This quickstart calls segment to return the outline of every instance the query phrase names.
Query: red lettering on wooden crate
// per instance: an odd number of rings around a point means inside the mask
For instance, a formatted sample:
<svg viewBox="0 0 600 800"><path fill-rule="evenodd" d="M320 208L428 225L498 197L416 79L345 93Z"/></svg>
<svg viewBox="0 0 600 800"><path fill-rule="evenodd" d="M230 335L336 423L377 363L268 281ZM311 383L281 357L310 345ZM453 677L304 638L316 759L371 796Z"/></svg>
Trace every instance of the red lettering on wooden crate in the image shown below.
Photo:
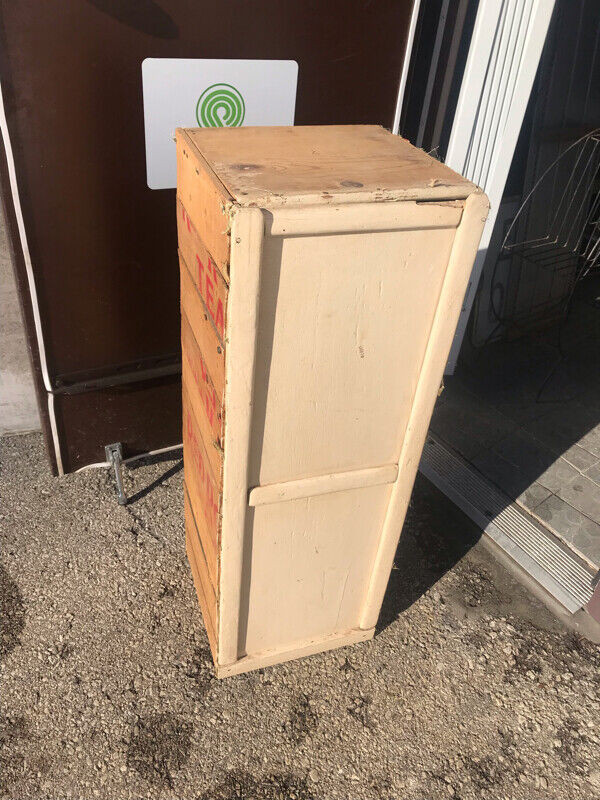
<svg viewBox="0 0 600 800"><path fill-rule="evenodd" d="M214 422L217 405L217 397L215 389L209 385L207 368L200 354L197 357L199 364L195 363L196 359L192 360L189 349L185 348L186 359L194 377L194 380L200 394L209 421L212 427ZM200 372L198 370L199 365Z"/></svg>
<svg viewBox="0 0 600 800"><path fill-rule="evenodd" d="M182 204L181 208L182 210L182 216L185 223L189 232L191 232L192 228L191 227L191 220L185 209Z"/></svg>
<svg viewBox="0 0 600 800"><path fill-rule="evenodd" d="M222 339L224 338L224 312L222 300L218 298L216 312L214 308L214 295L215 285L218 280L216 266L209 256L208 263L206 268L197 252L195 256L198 268L197 287L204 301L206 307L218 332Z"/></svg>
<svg viewBox="0 0 600 800"><path fill-rule="evenodd" d="M216 529L219 510L216 501L212 478L208 466L205 461L203 454L203 449L196 436L194 424L190 412L185 408L185 430L190 446L193 464L195 469L201 495L200 499L202 503L204 512L208 523Z"/></svg>
<svg viewBox="0 0 600 800"><path fill-rule="evenodd" d="M213 259L209 254L194 228L189 215L181 203L181 216L184 226L191 235L189 236L179 227L180 246L184 260L190 266L190 271L194 274L193 261L195 257L195 267L196 273L194 277L196 287L203 300L207 311L221 339L225 341L225 307L227 295L227 286Z"/></svg>

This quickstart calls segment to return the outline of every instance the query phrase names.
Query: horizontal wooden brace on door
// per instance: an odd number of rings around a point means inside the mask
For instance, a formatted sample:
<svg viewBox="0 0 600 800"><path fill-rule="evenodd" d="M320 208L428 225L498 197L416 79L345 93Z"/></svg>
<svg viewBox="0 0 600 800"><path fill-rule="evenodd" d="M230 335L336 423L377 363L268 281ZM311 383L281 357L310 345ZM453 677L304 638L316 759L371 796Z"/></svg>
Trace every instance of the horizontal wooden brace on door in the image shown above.
<svg viewBox="0 0 600 800"><path fill-rule="evenodd" d="M398 464L393 464L376 467L321 475L313 477L255 487L249 492L249 506L255 506L286 501L347 490L394 483L398 473Z"/></svg>
<svg viewBox="0 0 600 800"><path fill-rule="evenodd" d="M444 198L431 197L431 203L423 203L410 200L400 203L348 203L323 207L318 205L276 209L267 215L267 233L272 236L287 236L316 235L344 233L358 233L370 231L439 229L456 228L460 222L462 214L462 206L441 205ZM458 190L453 186L455 198ZM432 211L436 199L439 203ZM272 217L269 226L268 217Z"/></svg>

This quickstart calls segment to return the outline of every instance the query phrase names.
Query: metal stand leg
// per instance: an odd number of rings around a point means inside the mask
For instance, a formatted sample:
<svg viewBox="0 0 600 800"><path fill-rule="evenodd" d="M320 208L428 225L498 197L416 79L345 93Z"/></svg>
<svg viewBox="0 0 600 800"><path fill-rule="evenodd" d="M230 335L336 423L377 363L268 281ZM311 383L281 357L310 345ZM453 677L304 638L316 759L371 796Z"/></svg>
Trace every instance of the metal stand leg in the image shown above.
<svg viewBox="0 0 600 800"><path fill-rule="evenodd" d="M123 451L121 443L114 443L109 445L105 446L105 452L107 460L112 466L114 470L118 501L120 505L127 505L127 498L124 490L122 472Z"/></svg>

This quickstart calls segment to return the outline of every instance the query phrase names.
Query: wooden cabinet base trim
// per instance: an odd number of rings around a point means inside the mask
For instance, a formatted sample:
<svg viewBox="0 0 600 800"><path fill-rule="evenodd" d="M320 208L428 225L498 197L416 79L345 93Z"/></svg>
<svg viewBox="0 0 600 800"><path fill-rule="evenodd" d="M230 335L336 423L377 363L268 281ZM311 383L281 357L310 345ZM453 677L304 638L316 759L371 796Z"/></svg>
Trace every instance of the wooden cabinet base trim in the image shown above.
<svg viewBox="0 0 600 800"><path fill-rule="evenodd" d="M249 506L253 506L286 501L347 490L394 483L398 473L398 464L390 464L383 466L321 475L308 478L254 487L249 494Z"/></svg>
<svg viewBox="0 0 600 800"><path fill-rule="evenodd" d="M215 669L217 678L223 678L270 666L292 660L305 657L319 653L369 640L374 636L375 628L368 629L355 629L299 644L290 649L276 650L243 657L234 663L225 665L217 664Z"/></svg>

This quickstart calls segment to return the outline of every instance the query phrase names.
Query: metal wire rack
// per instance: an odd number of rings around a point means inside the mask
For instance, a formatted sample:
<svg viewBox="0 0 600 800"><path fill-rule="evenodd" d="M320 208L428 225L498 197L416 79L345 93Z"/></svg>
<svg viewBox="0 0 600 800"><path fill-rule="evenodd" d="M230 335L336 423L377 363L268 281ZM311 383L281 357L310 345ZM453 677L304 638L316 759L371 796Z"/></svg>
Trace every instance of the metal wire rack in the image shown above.
<svg viewBox="0 0 600 800"><path fill-rule="evenodd" d="M492 275L490 301L496 324L486 340L491 342L500 330L511 330L514 336L528 333L536 308L531 296L519 309L518 297L523 285L536 286L538 271L554 273L553 282L558 285L558 291L537 304L545 319L560 318L565 322L578 282L595 271L600 273L600 127L584 135L565 149L546 169L525 198L505 234L501 251ZM497 278L498 265L508 257L513 261L513 273L518 275L512 303L507 303L506 288ZM545 389L559 366L567 356L562 343L563 324L557 327L557 359L542 382L535 400L540 403Z"/></svg>
<svg viewBox="0 0 600 800"><path fill-rule="evenodd" d="M549 321L566 315L576 283L600 267L600 127L585 134L563 150L547 167L525 198L506 232L491 282L491 310L497 324L489 339L490 341L499 329L512 330L513 335L527 332L539 317ZM507 259L511 259L512 285L507 286L497 280L497 267Z"/></svg>
<svg viewBox="0 0 600 800"><path fill-rule="evenodd" d="M572 144L552 162L536 183L523 202L504 238L503 252L554 272L575 267L575 279L582 278L600 265L600 193L599 178L600 156L600 129L595 129ZM511 241L512 231L522 229L524 220L528 221L533 199L539 200L540 192L546 208L546 232L541 235L522 240L517 236L515 241Z"/></svg>

